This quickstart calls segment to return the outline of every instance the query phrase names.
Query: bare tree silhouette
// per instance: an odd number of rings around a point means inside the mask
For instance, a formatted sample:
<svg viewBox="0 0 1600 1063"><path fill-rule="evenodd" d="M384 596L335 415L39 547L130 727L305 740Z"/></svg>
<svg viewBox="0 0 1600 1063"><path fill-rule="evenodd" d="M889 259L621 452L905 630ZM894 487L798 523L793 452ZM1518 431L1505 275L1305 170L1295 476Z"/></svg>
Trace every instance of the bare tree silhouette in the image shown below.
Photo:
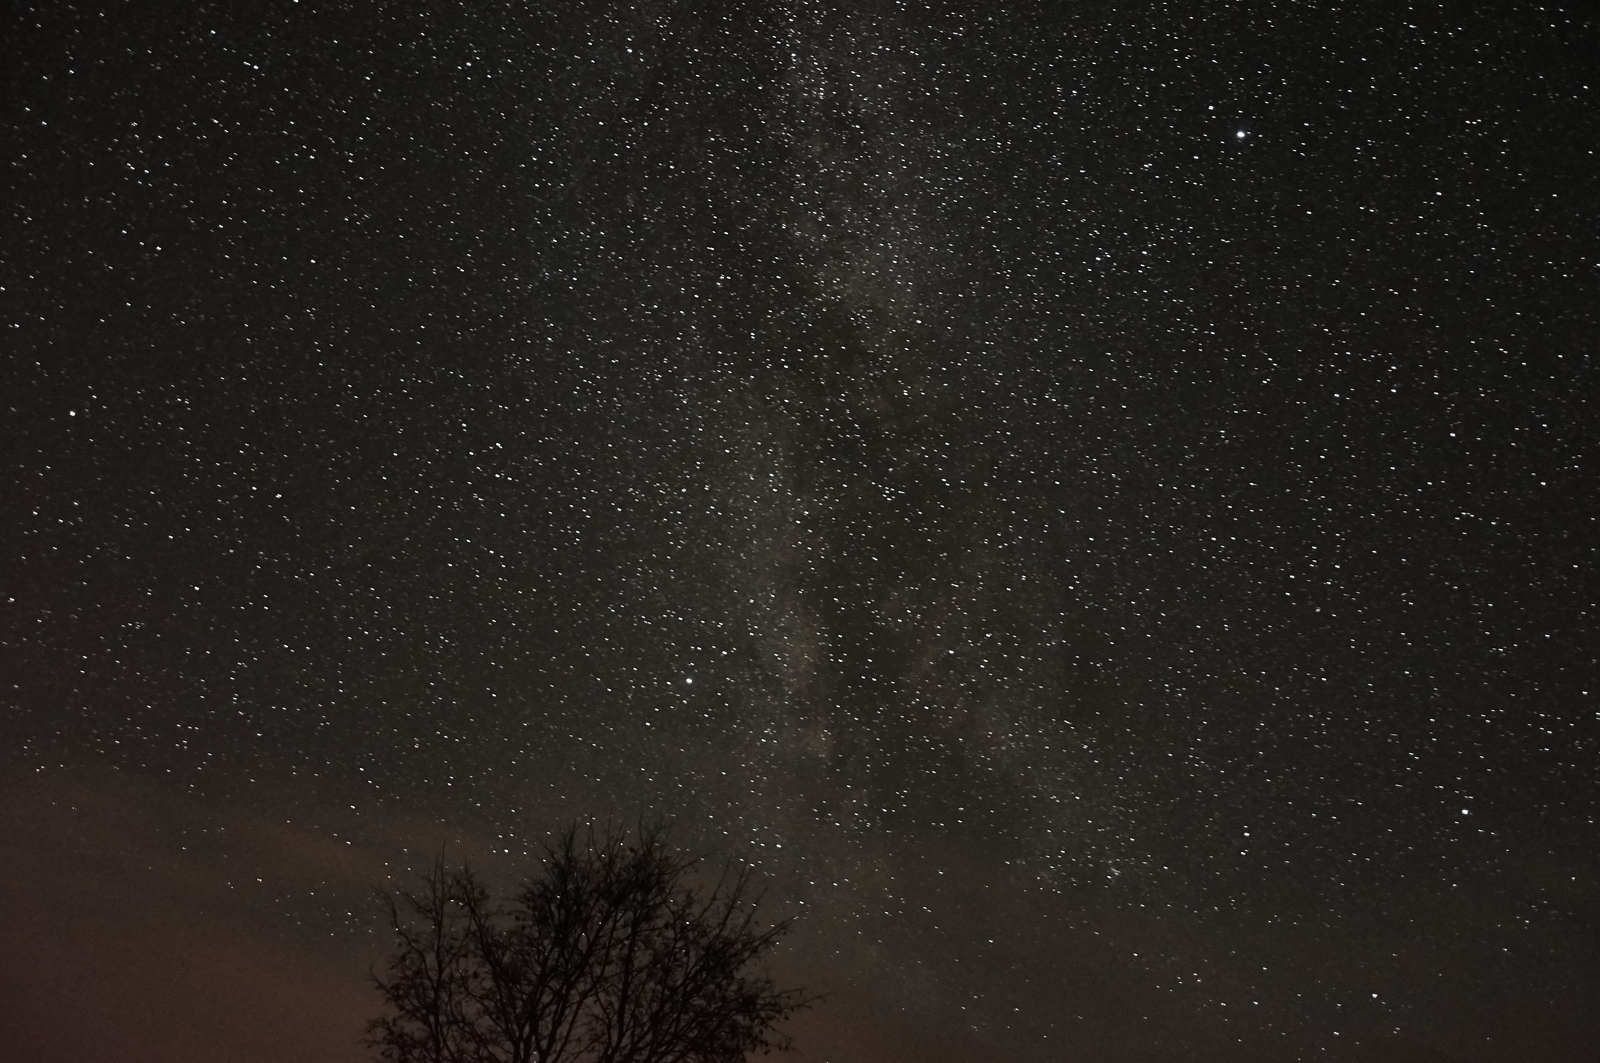
<svg viewBox="0 0 1600 1063"><path fill-rule="evenodd" d="M810 1001L800 989L779 988L757 967L789 927L788 920L762 925L749 872L729 864L698 889L702 860L674 851L663 828L643 828L634 836L573 828L545 847L542 864L505 903L496 902L469 866L447 869L442 857L415 890L382 894L397 944L383 975L373 975L387 1013L368 1024L367 1043L392 1063L731 1063L790 1044L777 1025Z"/></svg>

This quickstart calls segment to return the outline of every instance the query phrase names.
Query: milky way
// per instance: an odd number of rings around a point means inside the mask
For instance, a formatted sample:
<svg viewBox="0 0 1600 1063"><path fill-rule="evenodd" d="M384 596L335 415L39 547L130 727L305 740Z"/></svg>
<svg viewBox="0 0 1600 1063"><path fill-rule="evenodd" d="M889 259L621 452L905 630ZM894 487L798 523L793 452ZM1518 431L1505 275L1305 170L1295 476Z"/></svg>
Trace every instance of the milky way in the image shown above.
<svg viewBox="0 0 1600 1063"><path fill-rule="evenodd" d="M368 895L446 850L510 875L546 832L576 817L670 818L685 842L752 861L796 923L780 967L829 996L795 1025L802 1060L1576 1059L1595 1043L1600 633L1596 620L1596 185L1593 24L1551 9L1450 19L1393 5L1055 6L1013 12L800 2L764 5L465 4L420 11L186 10L180 17L25 7L8 16L3 230L5 473L0 539L0 784L6 821L1 1045L30 1058L361 1059L360 1026L377 1004L362 979L383 945Z"/></svg>

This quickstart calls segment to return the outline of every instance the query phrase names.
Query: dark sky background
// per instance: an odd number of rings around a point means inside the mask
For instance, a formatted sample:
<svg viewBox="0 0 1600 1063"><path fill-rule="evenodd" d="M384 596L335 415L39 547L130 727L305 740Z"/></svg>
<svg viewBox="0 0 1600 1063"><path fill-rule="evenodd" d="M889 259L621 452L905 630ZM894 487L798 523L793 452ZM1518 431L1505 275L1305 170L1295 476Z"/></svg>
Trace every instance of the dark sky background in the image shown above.
<svg viewBox="0 0 1600 1063"><path fill-rule="evenodd" d="M1244 4L941 6L791 3L9 5L4 15L0 586L0 1056L32 1060L361 1060L360 1027L378 1006L364 975L384 946L369 894L448 850L510 874L528 848L575 816L670 816L685 842L753 860L798 922L779 969L831 997L794 1026L806 1062L1590 1059L1600 1030L1600 477L1596 476L1600 284L1597 25L1568 5Z"/></svg>

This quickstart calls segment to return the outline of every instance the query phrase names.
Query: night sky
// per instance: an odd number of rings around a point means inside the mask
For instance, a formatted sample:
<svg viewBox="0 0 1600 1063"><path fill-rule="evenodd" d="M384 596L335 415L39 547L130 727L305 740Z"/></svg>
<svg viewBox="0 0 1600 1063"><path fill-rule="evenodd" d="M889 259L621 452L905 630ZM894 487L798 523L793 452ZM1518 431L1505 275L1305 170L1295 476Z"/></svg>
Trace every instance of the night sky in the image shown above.
<svg viewBox="0 0 1600 1063"><path fill-rule="evenodd" d="M0 244L0 1057L33 1060L357 1060L384 940L371 894L445 853L509 876L547 832L579 817L671 818L683 843L748 858L798 922L776 966L829 998L795 1023L799 1059L819 1063L1273 1060L1511 1061L1591 1058L1600 1032L1600 154L1600 26L1571 5L1065 3L1001 8L880 3L503 3L7 6L0 32L5 142Z"/></svg>

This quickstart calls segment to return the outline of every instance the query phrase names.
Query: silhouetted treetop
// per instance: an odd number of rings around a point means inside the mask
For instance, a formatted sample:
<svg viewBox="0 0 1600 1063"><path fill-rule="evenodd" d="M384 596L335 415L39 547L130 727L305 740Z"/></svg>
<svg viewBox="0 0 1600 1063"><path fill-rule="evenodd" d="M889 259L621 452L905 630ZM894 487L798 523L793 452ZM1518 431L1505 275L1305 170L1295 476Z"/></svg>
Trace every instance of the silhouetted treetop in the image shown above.
<svg viewBox="0 0 1600 1063"><path fill-rule="evenodd" d="M368 1024L368 1043L392 1063L730 1063L789 1044L776 1026L809 1001L799 989L777 987L758 967L789 927L787 919L768 926L760 923L749 871L728 864L697 888L701 859L675 851L662 828L642 829L634 835L573 828L545 847L541 866L506 899L497 901L469 867L447 868L441 859L413 890L383 894L396 945L384 973L373 978L386 1003L386 1014Z"/></svg>

